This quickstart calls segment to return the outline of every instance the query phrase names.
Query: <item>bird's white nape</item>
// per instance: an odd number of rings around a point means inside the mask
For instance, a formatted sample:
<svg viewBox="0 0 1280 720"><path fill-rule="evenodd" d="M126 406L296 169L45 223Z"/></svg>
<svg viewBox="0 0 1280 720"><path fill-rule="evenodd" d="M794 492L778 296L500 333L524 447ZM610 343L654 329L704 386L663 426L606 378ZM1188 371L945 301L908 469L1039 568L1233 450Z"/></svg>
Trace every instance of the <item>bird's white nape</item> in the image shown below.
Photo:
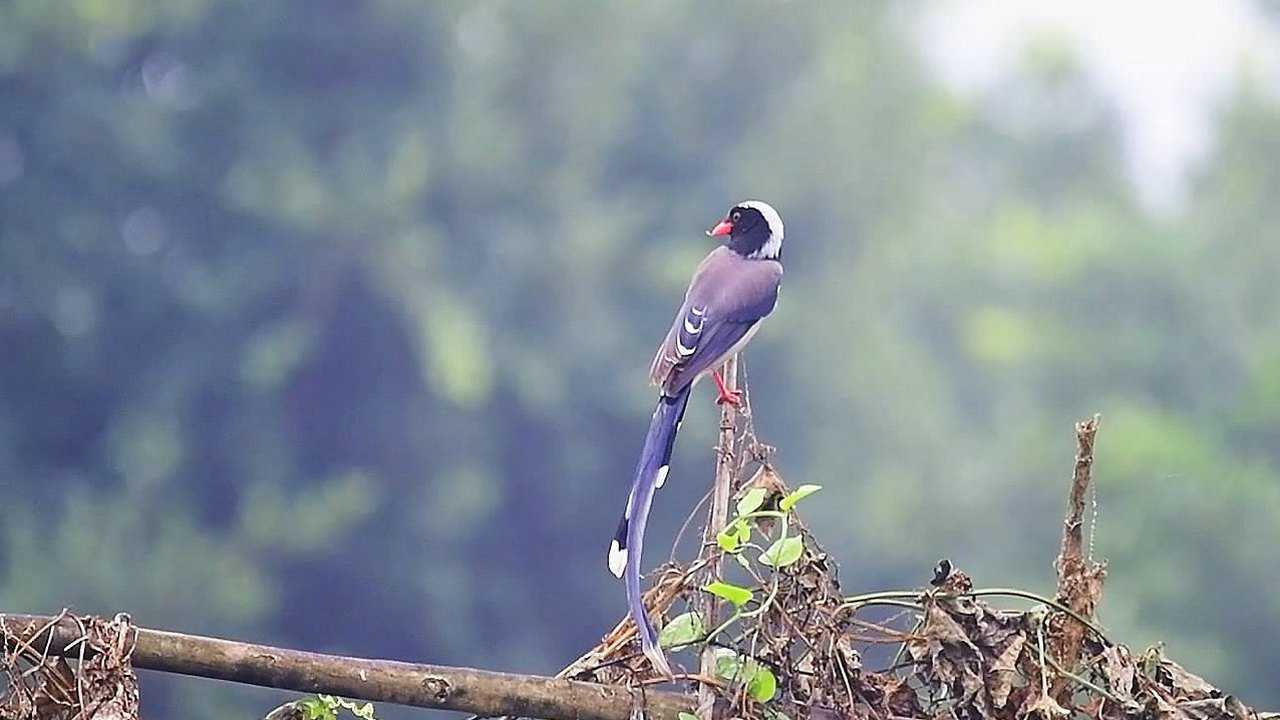
<svg viewBox="0 0 1280 720"><path fill-rule="evenodd" d="M768 225L770 232L770 238L755 252L748 256L754 258L776 259L780 254L785 232L784 225L779 213L770 205L764 201L754 200L740 202L740 206L754 209L761 213Z"/></svg>

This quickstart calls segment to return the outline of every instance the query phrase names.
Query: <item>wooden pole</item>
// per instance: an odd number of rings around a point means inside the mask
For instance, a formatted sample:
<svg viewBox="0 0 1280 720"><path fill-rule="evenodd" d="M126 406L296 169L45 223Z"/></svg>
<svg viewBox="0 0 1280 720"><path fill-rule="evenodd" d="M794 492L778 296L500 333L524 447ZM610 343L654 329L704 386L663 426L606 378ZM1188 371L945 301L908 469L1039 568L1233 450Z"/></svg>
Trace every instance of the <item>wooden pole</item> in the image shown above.
<svg viewBox="0 0 1280 720"><path fill-rule="evenodd" d="M135 627L136 641L131 657L133 667L308 693L330 694L348 698L428 708L461 711L487 717L507 715L554 720L631 720L633 707L643 707L646 716L655 720L678 720L679 713L694 710L694 698L673 692L646 691L561 679L442 666L329 655ZM1 615L7 642L20 641L49 655L77 656L82 651L81 632L74 618L11 614Z"/></svg>

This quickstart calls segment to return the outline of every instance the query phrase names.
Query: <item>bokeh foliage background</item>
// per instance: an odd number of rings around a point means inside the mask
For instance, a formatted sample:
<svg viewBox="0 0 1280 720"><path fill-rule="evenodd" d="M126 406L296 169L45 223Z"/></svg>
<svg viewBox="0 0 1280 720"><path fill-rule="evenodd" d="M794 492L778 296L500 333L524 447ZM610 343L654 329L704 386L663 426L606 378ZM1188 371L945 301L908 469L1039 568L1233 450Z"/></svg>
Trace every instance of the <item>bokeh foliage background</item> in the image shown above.
<svg viewBox="0 0 1280 720"><path fill-rule="evenodd" d="M746 358L758 427L788 479L827 487L806 515L837 556L850 592L919 585L944 554L984 584L1049 589L1077 417L1100 411L1098 554L1112 561L1101 621L1136 647L1161 639L1190 666L1252 703L1280 705L1280 562L1280 282L1280 104L1245 74L1215 120L1215 143L1185 202L1167 217L1145 212L1125 178L1116 114L1063 48L1041 43L991 96L961 100L934 80L908 35L916 5L760 3L421 3L414 0L74 0L9 0L0 10L0 610L131 612L139 623L334 651L550 673L591 644L622 611L622 590L604 570L604 555L652 403L643 372L693 265L708 247L700 232L741 197L769 198L787 218L787 278L781 306ZM709 479L713 422L709 396L695 403L650 535L654 563ZM145 696L153 716L250 717L278 694L152 676Z"/></svg>

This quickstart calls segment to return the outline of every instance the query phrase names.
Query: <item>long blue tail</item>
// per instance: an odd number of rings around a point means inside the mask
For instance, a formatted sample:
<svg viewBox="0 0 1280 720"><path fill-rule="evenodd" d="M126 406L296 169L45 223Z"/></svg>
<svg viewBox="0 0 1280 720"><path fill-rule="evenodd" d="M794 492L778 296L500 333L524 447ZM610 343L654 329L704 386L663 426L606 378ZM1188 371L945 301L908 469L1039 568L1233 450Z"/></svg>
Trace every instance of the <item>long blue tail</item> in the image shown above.
<svg viewBox="0 0 1280 720"><path fill-rule="evenodd" d="M639 460L626 508L610 548L608 562L610 570L617 576L624 577L630 613L638 629L643 651L658 672L670 676L671 670L657 642L657 634L644 608L640 583L640 566L645 528L655 490L665 482L676 436L687 405L691 387L686 387L673 396L661 396L655 409Z"/></svg>

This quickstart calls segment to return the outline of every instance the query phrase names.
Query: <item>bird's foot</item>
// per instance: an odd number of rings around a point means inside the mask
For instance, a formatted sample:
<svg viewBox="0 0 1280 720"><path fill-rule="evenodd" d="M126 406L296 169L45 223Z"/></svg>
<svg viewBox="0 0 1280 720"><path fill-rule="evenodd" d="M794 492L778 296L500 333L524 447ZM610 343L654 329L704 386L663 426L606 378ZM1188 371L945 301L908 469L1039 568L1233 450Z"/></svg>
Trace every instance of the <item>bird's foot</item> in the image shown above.
<svg viewBox="0 0 1280 720"><path fill-rule="evenodd" d="M744 404L744 400L742 391L735 390L720 393L716 400L716 405L723 405L727 404L732 406L736 409L741 409Z"/></svg>
<svg viewBox="0 0 1280 720"><path fill-rule="evenodd" d="M718 390L718 396L715 403L722 406L726 404L730 405L736 409L742 409L744 402L744 396L742 390L731 390L727 388L719 371L715 370L712 374Z"/></svg>

